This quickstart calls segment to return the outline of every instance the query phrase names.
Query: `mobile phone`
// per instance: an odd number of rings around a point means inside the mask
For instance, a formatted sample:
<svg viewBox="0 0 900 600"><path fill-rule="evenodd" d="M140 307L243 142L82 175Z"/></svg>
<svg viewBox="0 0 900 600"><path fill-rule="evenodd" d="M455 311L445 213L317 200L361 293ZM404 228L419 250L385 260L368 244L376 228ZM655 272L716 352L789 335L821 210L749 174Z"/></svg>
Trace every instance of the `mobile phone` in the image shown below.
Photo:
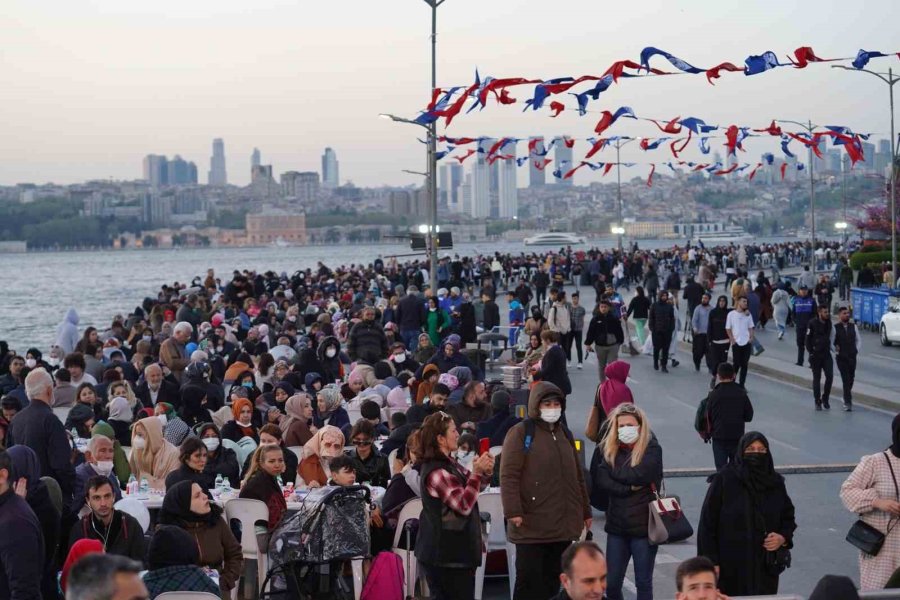
<svg viewBox="0 0 900 600"><path fill-rule="evenodd" d="M490 451L490 438L481 438L479 442L479 455L487 453Z"/></svg>

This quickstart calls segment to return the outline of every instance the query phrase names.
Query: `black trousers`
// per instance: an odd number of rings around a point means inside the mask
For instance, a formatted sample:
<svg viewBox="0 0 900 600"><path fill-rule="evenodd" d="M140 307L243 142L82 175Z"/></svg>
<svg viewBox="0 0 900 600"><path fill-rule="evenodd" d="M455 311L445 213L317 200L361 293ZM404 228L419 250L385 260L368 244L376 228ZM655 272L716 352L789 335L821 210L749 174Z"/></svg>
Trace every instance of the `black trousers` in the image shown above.
<svg viewBox="0 0 900 600"><path fill-rule="evenodd" d="M557 595L560 587L561 559L562 554L572 542L565 541L536 544L516 544L516 579L513 600L546 600Z"/></svg>
<svg viewBox="0 0 900 600"><path fill-rule="evenodd" d="M653 362L655 367L661 365L666 368L669 354L669 349L671 342L672 332L652 332L653 356Z"/></svg>
<svg viewBox="0 0 900 600"><path fill-rule="evenodd" d="M707 353L707 333L698 333L693 335L692 344L692 355L694 364L696 369L699 370L703 358Z"/></svg>
<svg viewBox="0 0 900 600"><path fill-rule="evenodd" d="M843 390L843 401L847 404L852 404L852 390L855 378L856 363L857 361L856 355L851 357L837 355L836 360L841 377Z"/></svg>
<svg viewBox="0 0 900 600"><path fill-rule="evenodd" d="M729 462L733 460L739 441L740 440L732 440L712 439L712 446L715 466L717 470L721 470Z"/></svg>
<svg viewBox="0 0 900 600"><path fill-rule="evenodd" d="M440 567L421 564L426 576L432 600L474 600L475 584L475 569L465 568L456 568Z"/></svg>
<svg viewBox="0 0 900 600"><path fill-rule="evenodd" d="M571 331L564 334L560 334L560 342L559 342L563 349L567 361L571 361L571 347L573 336Z"/></svg>
<svg viewBox="0 0 900 600"><path fill-rule="evenodd" d="M806 325L800 326L799 323L796 327L796 342L798 350L798 356L797 363L802 366L804 359L806 336L807 329Z"/></svg>
<svg viewBox="0 0 900 600"><path fill-rule="evenodd" d="M821 357L810 357L810 361L813 375L813 393L816 404L825 403L829 401L830 394L833 382L833 361L830 352L827 356ZM821 380L823 372L825 376L824 389L822 389L822 384Z"/></svg>
<svg viewBox="0 0 900 600"><path fill-rule="evenodd" d="M578 363L583 363L583 347L582 343L583 339L583 330L572 330L569 335L569 341L570 345L574 340L574 344L578 359ZM569 353L570 358L572 353Z"/></svg>
<svg viewBox="0 0 900 600"><path fill-rule="evenodd" d="M727 362L728 356L729 344L727 343L722 344L713 342L708 343L707 364L711 375L715 378L717 371L718 365L724 362Z"/></svg>
<svg viewBox="0 0 900 600"><path fill-rule="evenodd" d="M752 344L748 342L747 344L742 346L735 344L732 347L732 355L735 371L738 376L738 383L743 387L746 381L749 362L752 351Z"/></svg>
<svg viewBox="0 0 900 600"><path fill-rule="evenodd" d="M535 290L535 301L537 306L543 310L543 306L545 299L546 301L546 296L547 288L543 287L536 287Z"/></svg>

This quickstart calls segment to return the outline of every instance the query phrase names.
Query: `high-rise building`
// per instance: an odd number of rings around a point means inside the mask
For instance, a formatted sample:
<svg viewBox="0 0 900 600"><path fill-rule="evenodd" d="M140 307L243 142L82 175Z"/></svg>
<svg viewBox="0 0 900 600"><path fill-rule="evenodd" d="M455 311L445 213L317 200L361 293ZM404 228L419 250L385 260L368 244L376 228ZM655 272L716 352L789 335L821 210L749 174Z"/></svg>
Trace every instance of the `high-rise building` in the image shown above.
<svg viewBox="0 0 900 600"><path fill-rule="evenodd" d="M281 180L282 192L285 197L294 198L300 202L308 202L316 200L319 196L319 176L317 172L303 172L289 171L281 175Z"/></svg>
<svg viewBox="0 0 900 600"><path fill-rule="evenodd" d="M146 156L143 161L143 179L149 182L152 188L157 188L168 184L168 162L166 156L162 155L155 155L151 154Z"/></svg>
<svg viewBox="0 0 900 600"><path fill-rule="evenodd" d="M515 145L511 145L511 151L504 152L507 154L512 154L512 158L498 161L499 181L498 193L499 197L498 217L502 219L509 219L516 218L518 214L517 185L517 167L515 155Z"/></svg>
<svg viewBox="0 0 900 600"><path fill-rule="evenodd" d="M254 167L259 167L261 164L261 153L258 148L254 148L251 155L251 172Z"/></svg>
<svg viewBox="0 0 900 600"><path fill-rule="evenodd" d="M829 149L826 154L826 170L832 173L837 174L841 173L841 151L837 149Z"/></svg>
<svg viewBox="0 0 900 600"><path fill-rule="evenodd" d="M890 155L891 149L890 140L886 139L880 139L878 146L878 152Z"/></svg>
<svg viewBox="0 0 900 600"><path fill-rule="evenodd" d="M460 211L464 214L472 214L472 208L473 204L472 199L474 186L473 185L473 177L471 173L465 175L464 182L460 187Z"/></svg>
<svg viewBox="0 0 900 600"><path fill-rule="evenodd" d="M208 184L215 186L225 186L227 182L226 164L225 160L224 143L220 137L213 140L212 149L212 155L210 159L210 169L208 173Z"/></svg>
<svg viewBox="0 0 900 600"><path fill-rule="evenodd" d="M874 171L875 167L875 145L867 142L862 142L861 145L863 151L864 157L862 166L869 171Z"/></svg>
<svg viewBox="0 0 900 600"><path fill-rule="evenodd" d="M175 155L173 159L168 162L168 185L189 185L198 183L198 174L196 164L185 160L179 155Z"/></svg>
<svg viewBox="0 0 900 600"><path fill-rule="evenodd" d="M463 182L463 169L462 165L455 161L451 163L441 165L439 173L439 181L440 197L443 205L451 212L457 213L462 211L460 193L460 187Z"/></svg>
<svg viewBox="0 0 900 600"><path fill-rule="evenodd" d="M574 167L573 162L573 153L572 148L567 147L563 137L555 138L555 169L560 171L561 175L563 175ZM571 186L574 185L574 178L565 179L561 177L556 180L558 184Z"/></svg>
<svg viewBox="0 0 900 600"><path fill-rule="evenodd" d="M531 138L537 140L534 148L534 152L529 152L529 188L543 187L546 183L546 170L538 168L537 164L545 159L544 150L544 141L543 137Z"/></svg>
<svg viewBox="0 0 900 600"><path fill-rule="evenodd" d="M331 189L339 187L339 163L337 159L335 151L331 147L326 147L321 159L322 165L322 173L323 187Z"/></svg>
<svg viewBox="0 0 900 600"><path fill-rule="evenodd" d="M495 140L486 139L478 142L478 151L476 155L476 161L472 166L471 214L472 218L487 218L491 216L491 166L485 158Z"/></svg>

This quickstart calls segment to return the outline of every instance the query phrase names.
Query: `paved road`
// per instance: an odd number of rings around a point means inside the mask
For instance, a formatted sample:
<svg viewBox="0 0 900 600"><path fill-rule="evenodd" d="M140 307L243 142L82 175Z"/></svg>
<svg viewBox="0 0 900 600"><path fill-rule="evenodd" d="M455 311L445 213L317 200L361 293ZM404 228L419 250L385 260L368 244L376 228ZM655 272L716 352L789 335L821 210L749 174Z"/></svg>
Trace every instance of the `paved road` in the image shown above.
<svg viewBox="0 0 900 600"><path fill-rule="evenodd" d="M857 462L860 456L880 451L890 443L891 413L859 406L851 414L836 410L815 412L808 389L750 372L747 385L756 414L748 429L760 430L770 438L775 465L819 465ZM781 592L808 594L823 573L841 573L858 580L856 553L843 539L854 518L842 507L837 493L847 473L788 475L787 487L797 508L798 527L793 567L782 576ZM663 448L665 468L713 468L711 447L703 443L692 427L696 406L706 391L709 380L705 373L696 373L687 354L679 350L681 365L664 374L653 370L650 356L621 357L632 365L629 383L638 404L647 412L653 428ZM582 435L598 378L595 360L591 357L581 370L569 369L574 391L568 402L567 419L576 437ZM674 598L674 572L678 562L696 554L695 540L663 547L658 554L654 583L657 598ZM668 490L680 496L692 523L696 525L707 485L704 478L670 478L666 481ZM791 351L786 339L779 345L773 333L762 333L769 356ZM485 598L508 598L506 580L487 583ZM593 530L595 538L605 546L602 515L598 513ZM882 353L893 361L892 349L868 344L868 352ZM593 291L582 288L584 306L593 306ZM861 378L867 378L870 368L860 369ZM867 365L871 359L865 353L860 362ZM588 461L593 449L588 443L586 456Z"/></svg>

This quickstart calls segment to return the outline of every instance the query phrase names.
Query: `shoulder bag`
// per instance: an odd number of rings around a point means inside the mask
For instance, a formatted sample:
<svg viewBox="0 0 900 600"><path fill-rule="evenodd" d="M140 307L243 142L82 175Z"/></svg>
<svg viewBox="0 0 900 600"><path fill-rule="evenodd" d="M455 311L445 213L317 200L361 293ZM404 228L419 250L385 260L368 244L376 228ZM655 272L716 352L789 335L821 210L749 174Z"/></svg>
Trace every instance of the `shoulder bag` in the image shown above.
<svg viewBox="0 0 900 600"><path fill-rule="evenodd" d="M881 549L887 537L898 521L894 521L891 525L892 518L889 522L887 532L883 533L873 526L859 518L851 527L846 537L846 541L857 548L864 553L870 556L877 556ZM884 451L884 456L890 469L896 493L900 502L900 492L895 474L890 459Z"/></svg>
<svg viewBox="0 0 900 600"><path fill-rule="evenodd" d="M648 537L651 545L658 545L686 540L693 535L694 530L682 510L678 498L673 496L666 497L664 488L662 496L658 492L654 483L649 486L655 498L648 506L649 513L648 530Z"/></svg>

